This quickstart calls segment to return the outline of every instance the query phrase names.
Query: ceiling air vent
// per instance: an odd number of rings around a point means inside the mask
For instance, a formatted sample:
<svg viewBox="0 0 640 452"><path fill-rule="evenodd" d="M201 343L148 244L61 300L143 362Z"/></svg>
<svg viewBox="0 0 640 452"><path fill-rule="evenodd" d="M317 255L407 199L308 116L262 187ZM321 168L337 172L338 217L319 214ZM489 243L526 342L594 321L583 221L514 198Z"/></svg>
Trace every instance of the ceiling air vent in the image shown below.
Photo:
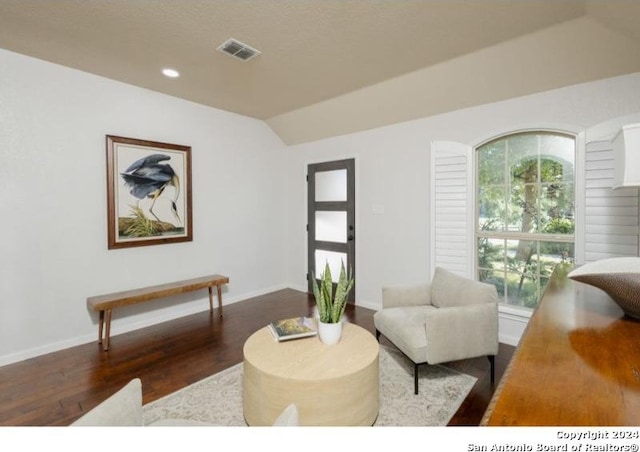
<svg viewBox="0 0 640 452"><path fill-rule="evenodd" d="M216 49L220 51L233 57L241 60L246 61L260 55L261 52L235 39L231 38L226 41Z"/></svg>

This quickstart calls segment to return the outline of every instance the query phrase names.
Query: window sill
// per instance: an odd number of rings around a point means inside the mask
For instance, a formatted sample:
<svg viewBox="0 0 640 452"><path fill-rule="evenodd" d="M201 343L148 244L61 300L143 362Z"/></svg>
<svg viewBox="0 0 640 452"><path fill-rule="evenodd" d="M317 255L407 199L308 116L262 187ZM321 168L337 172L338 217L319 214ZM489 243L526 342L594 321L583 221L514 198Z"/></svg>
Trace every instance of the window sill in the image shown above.
<svg viewBox="0 0 640 452"><path fill-rule="evenodd" d="M514 320L520 320L526 322L529 320L533 313L533 310L531 309L520 307L507 305L503 304L499 304L498 309L499 313L501 317L511 318Z"/></svg>

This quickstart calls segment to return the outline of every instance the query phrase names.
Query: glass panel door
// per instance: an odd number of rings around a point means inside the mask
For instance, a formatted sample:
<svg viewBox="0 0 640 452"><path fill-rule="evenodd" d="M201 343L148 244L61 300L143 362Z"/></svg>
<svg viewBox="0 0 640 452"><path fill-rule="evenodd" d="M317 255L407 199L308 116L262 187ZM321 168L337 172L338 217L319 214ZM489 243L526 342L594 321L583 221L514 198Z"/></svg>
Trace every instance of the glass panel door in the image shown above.
<svg viewBox="0 0 640 452"><path fill-rule="evenodd" d="M320 278L324 271L325 265L329 264L333 281L337 282L343 262L347 271L355 273L355 182L354 173L355 163L353 159L308 165L308 184L308 272L309 292L312 292L312 286L311 275ZM355 284L348 297L349 302L355 302Z"/></svg>

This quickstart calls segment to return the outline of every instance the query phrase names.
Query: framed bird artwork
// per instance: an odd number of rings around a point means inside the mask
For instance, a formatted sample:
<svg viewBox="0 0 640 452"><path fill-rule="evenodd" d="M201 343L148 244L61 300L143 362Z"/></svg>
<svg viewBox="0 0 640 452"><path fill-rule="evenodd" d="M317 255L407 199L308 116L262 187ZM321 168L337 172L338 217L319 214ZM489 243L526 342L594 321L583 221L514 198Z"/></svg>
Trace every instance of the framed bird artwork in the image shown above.
<svg viewBox="0 0 640 452"><path fill-rule="evenodd" d="M191 147L166 143L107 135L106 140L107 175L108 237L108 249L113 249L191 241L193 240L191 188Z"/></svg>

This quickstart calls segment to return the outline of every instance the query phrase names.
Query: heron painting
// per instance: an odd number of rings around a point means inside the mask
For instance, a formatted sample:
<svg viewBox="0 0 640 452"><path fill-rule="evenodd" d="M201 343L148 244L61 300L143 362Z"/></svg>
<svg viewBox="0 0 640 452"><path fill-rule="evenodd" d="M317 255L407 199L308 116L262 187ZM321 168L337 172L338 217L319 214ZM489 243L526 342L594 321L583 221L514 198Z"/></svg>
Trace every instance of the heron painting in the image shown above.
<svg viewBox="0 0 640 452"><path fill-rule="evenodd" d="M170 160L171 157L164 154L153 154L137 160L124 171L121 175L125 183L130 190L130 194L139 200L147 198L153 199L149 211L158 222L162 220L153 212L153 208L157 200L168 186L173 186L175 190L175 197L171 202L171 211L179 223L180 219L177 209L176 202L179 196L180 185L178 176L173 169L170 164L160 164L159 162Z"/></svg>
<svg viewBox="0 0 640 452"><path fill-rule="evenodd" d="M190 147L107 135L108 194L109 248L117 248L148 245L192 240L191 213Z"/></svg>

